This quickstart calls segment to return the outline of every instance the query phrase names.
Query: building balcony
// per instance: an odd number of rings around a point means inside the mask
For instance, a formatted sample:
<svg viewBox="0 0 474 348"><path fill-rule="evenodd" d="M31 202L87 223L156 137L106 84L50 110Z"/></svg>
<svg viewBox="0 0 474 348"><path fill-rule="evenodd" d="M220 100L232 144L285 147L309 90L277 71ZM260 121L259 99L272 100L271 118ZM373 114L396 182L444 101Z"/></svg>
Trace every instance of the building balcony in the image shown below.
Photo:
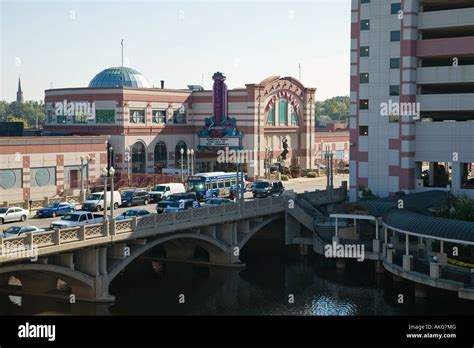
<svg viewBox="0 0 474 348"><path fill-rule="evenodd" d="M442 29L449 28L455 28L473 26L474 24L474 8L465 8L461 9L457 9L440 11L426 12L420 13L418 19L418 29L421 30Z"/></svg>
<svg viewBox="0 0 474 348"><path fill-rule="evenodd" d="M441 112L464 111L474 111L474 93L466 93L462 94L435 94L417 95L417 100L420 104L420 109L421 113L426 112Z"/></svg>
<svg viewBox="0 0 474 348"><path fill-rule="evenodd" d="M423 40L418 40L416 46L416 54L418 58L447 57L456 57L470 55L474 55L474 36L467 36L465 37L461 37L447 38Z"/></svg>
<svg viewBox="0 0 474 348"><path fill-rule="evenodd" d="M417 68L417 84L439 84L462 83L474 83L474 65L468 65L464 66L457 66L435 67Z"/></svg>

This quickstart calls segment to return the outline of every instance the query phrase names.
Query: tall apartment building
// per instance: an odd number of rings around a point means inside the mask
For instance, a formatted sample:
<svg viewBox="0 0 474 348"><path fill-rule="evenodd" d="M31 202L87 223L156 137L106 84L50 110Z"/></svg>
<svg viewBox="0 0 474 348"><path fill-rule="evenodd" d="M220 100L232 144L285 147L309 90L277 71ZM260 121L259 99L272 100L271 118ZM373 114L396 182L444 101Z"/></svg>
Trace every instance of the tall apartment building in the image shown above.
<svg viewBox="0 0 474 348"><path fill-rule="evenodd" d="M392 195L400 191L411 192L441 188L448 189L457 194L464 192L474 195L474 185L471 176L471 167L474 161L474 0L352 0L351 33L351 100L350 139L351 199L356 201L361 186L366 186L380 196Z"/></svg>

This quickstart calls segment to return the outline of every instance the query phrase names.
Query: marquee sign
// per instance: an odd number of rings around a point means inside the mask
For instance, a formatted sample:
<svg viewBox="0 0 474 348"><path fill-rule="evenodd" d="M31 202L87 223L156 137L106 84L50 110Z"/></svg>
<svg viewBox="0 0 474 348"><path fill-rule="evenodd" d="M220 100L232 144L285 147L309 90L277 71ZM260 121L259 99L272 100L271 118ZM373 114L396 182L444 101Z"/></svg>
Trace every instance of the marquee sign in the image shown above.
<svg viewBox="0 0 474 348"><path fill-rule="evenodd" d="M199 146L202 147L206 147L210 148L221 147L226 148L224 147L233 148L241 148L241 140L242 138L238 136L228 136L230 137L214 138L210 137L204 138L206 137L200 137L199 140Z"/></svg>
<svg viewBox="0 0 474 348"><path fill-rule="evenodd" d="M227 112L227 87L224 81L226 78L222 73L216 72L213 76L214 83L212 92L213 116L205 119L205 126L198 132L199 141L198 150L202 151L207 150L215 150L216 148L227 147L231 149L242 149L242 143L243 133L238 130L236 126L236 119L228 117Z"/></svg>

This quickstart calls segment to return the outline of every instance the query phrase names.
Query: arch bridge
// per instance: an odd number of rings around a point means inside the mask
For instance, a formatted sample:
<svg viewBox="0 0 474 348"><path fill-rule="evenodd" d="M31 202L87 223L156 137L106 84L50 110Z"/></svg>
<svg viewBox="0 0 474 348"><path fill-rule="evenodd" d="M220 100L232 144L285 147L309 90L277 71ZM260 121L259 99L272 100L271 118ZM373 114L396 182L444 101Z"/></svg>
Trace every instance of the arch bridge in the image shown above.
<svg viewBox="0 0 474 348"><path fill-rule="evenodd" d="M101 224L89 225L10 238L0 238L0 288L14 289L10 286L12 276L21 283L21 293L51 296L57 296L58 279L66 283L70 290L77 300L100 302L114 301L114 297L109 294L109 286L113 279L134 260L158 245L163 245L167 260L184 261L192 260L197 245L209 253L209 264L224 266L242 266L239 256L240 251L249 240L260 230L268 224L284 217L289 196L281 196L189 210L175 213L159 214L127 220L108 219Z"/></svg>

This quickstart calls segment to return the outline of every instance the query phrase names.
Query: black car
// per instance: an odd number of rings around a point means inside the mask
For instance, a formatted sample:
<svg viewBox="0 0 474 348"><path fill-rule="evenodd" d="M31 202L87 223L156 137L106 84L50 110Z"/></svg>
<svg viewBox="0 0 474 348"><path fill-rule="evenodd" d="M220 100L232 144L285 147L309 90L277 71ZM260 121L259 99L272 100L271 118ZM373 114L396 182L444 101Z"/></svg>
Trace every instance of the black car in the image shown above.
<svg viewBox="0 0 474 348"><path fill-rule="evenodd" d="M282 182L278 180L257 180L254 185L252 191L254 198L259 198L263 197L264 198L270 196L280 196L284 191L284 187Z"/></svg>
<svg viewBox="0 0 474 348"><path fill-rule="evenodd" d="M133 205L147 205L150 201L150 196L146 191L142 191L136 190L138 191L126 191L121 194L122 206L126 206L129 207Z"/></svg>
<svg viewBox="0 0 474 348"><path fill-rule="evenodd" d="M174 203L181 200L192 200L197 202L198 201L196 197L195 193L192 193L188 192L186 193L176 193L169 196L164 200L160 201L156 206L157 213L162 213L165 208Z"/></svg>

